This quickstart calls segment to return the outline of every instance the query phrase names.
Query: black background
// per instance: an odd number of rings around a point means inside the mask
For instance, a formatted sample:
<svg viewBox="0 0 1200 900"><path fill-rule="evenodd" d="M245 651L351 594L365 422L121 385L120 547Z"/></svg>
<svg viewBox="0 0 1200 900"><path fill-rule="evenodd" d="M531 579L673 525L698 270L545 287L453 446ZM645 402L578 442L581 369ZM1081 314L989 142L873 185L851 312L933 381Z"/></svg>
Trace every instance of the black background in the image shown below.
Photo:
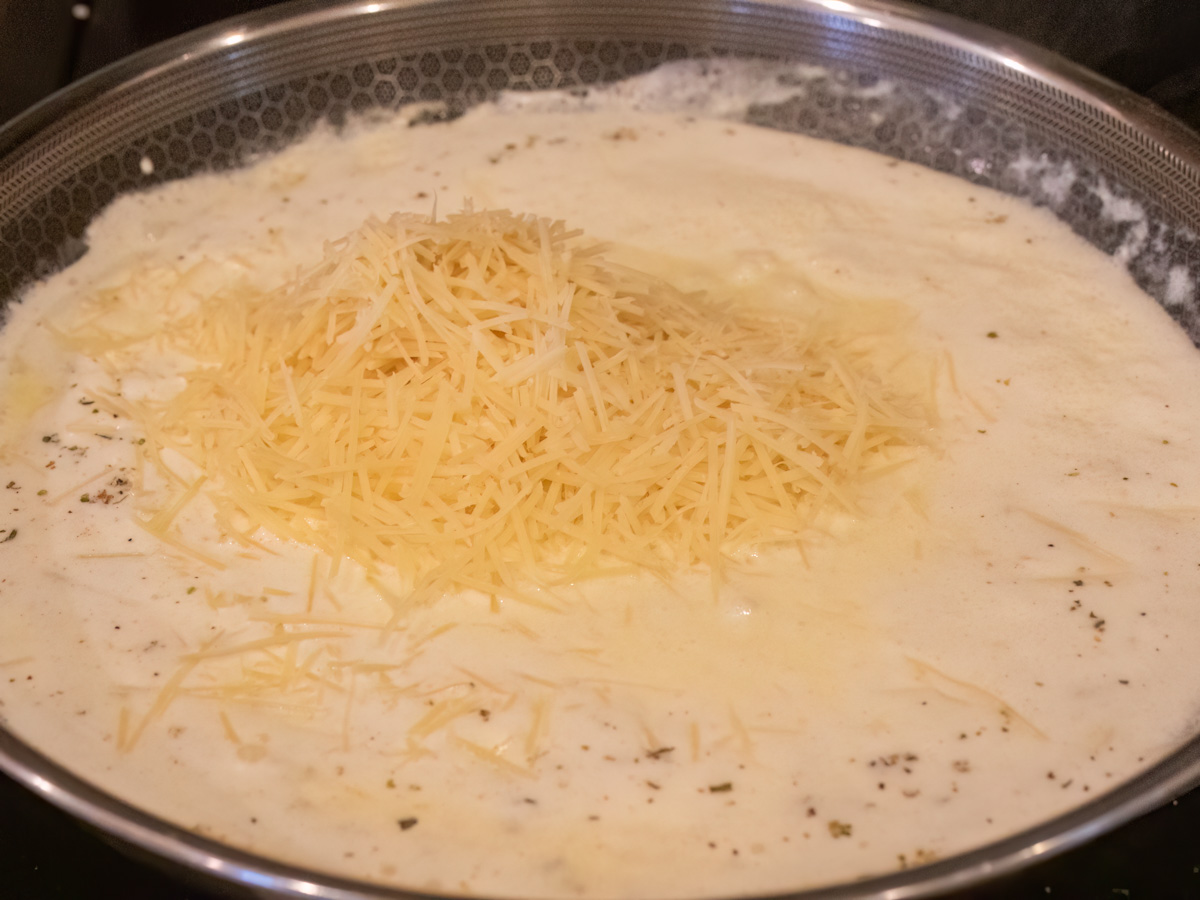
<svg viewBox="0 0 1200 900"><path fill-rule="evenodd" d="M923 5L986 24L1049 48L1146 96L1200 132L1200 0L924 0ZM98 0L86 5L63 0L0 0L0 121L7 120L61 86L145 46L221 18L269 5L261 0ZM241 889L198 883L190 876L134 861L0 775L0 899L96 898L194 900L246 896ZM1060 898L1168 900L1200 899L1200 794L1199 790L1079 849L983 887L955 893L952 900L1056 900Z"/></svg>

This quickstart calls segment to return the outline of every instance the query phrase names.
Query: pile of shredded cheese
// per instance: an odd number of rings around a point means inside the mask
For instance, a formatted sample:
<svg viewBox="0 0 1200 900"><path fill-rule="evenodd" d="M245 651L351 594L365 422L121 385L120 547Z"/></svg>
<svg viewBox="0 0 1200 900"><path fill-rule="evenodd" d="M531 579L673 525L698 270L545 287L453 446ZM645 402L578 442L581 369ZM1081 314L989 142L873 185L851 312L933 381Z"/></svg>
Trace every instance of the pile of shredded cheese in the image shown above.
<svg viewBox="0 0 1200 900"><path fill-rule="evenodd" d="M323 262L274 291L226 287L207 296L152 338L196 359L182 391L168 400L133 403L113 393L100 399L143 426L150 457L194 495L201 489L213 500L222 527L247 539L259 528L377 568L394 567L421 597L463 588L513 596L529 586L637 568L663 573L700 563L713 567L751 545L797 540L825 505L854 510L855 481L897 464L926 426L917 404L890 388L876 352L879 337L822 326L801 316L754 314L681 293L655 278L606 261L603 248L557 222L500 211L466 212L438 222L401 214L386 222L375 220L327 247ZM199 480L173 475L165 450L182 455L204 476Z"/></svg>

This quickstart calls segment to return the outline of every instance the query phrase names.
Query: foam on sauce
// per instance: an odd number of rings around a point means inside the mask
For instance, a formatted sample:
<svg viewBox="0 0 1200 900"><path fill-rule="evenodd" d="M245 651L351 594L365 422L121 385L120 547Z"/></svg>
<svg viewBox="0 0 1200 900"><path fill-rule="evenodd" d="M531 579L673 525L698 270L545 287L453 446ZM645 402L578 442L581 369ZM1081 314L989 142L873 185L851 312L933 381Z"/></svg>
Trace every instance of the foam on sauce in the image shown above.
<svg viewBox="0 0 1200 900"><path fill-rule="evenodd" d="M848 148L713 119L603 105L587 111L481 108L446 126L378 123L342 138L324 133L241 172L196 178L116 202L91 229L89 254L15 307L3 332L0 484L6 484L0 616L0 701L6 727L99 785L177 823L258 853L409 888L510 896L705 896L781 891L895 870L995 840L1096 796L1167 753L1192 733L1197 716L1200 562L1194 540L1200 497L1194 459L1200 425L1200 358L1180 330L1122 271L1041 210L935 173ZM79 403L101 374L96 362L63 353L53 333L77 300L152 262L186 268L207 259L206 280L251 279L266 289L319 258L323 241L395 211L429 212L435 200L559 217L688 290L721 281L783 303L900 303L912 319L913 352L928 360L940 417L923 460L880 485L876 516L828 521L799 554L762 552L733 573L715 601L702 571L667 584L634 575L546 592L543 606L458 594L415 610L381 639L391 608L359 569L260 534L265 552L220 541L202 498L181 512L178 532L225 567L216 569L163 545L132 520L167 497L128 422ZM123 380L126 393L172 391L170 373L143 371Z"/></svg>

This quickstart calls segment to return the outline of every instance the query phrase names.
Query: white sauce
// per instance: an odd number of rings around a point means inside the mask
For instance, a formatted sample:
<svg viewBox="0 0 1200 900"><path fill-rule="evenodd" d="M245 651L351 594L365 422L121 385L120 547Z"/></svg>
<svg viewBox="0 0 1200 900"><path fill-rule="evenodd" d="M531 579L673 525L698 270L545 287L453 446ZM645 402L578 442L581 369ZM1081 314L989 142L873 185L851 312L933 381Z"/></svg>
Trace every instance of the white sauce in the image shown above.
<svg viewBox="0 0 1200 900"><path fill-rule="evenodd" d="M1091 799L1168 753L1193 731L1200 708L1200 557L1195 540L1200 494L1194 452L1200 433L1200 355L1125 273L1044 212L945 176L840 146L719 121L609 107L581 113L479 109L447 127L379 123L343 140L324 133L246 170L120 199L91 229L89 255L15 307L3 332L0 485L8 484L0 526L18 533L0 548L0 706L6 727L97 784L161 816L246 849L321 869L414 888L508 896L686 897L779 891L856 878L967 850ZM221 572L171 551L134 525L135 508L155 509L154 473L133 471L137 433L78 402L98 367L59 351L47 325L65 322L72 302L145 264L215 263L215 280L248 274L266 287L319 258L322 242L356 227L367 215L448 210L464 200L564 219L690 288L719 273L805 303L805 296L897 301L912 309L917 348L937 361L940 420L927 466L897 483L893 513L814 540L803 562L764 554L712 599L702 574L668 587L633 578L548 595L554 610L450 596L379 639L389 610L356 569L320 560L310 608L312 551L265 538L273 554L204 545L229 567ZM312 636L270 653L249 649L183 670L184 654L260 641L292 615L335 637ZM197 547L213 529L201 503L184 512L186 535ZM184 692L132 737L173 675Z"/></svg>

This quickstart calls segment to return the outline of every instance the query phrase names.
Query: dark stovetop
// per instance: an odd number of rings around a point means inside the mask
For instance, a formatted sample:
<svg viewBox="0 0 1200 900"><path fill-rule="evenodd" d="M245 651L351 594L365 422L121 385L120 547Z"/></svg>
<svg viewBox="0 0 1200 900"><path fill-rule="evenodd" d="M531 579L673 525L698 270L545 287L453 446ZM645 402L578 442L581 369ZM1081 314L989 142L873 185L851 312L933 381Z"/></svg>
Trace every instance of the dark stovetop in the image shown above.
<svg viewBox="0 0 1200 900"><path fill-rule="evenodd" d="M1138 91L1200 131L1200 0L922 0L925 5L999 28L1050 48ZM56 0L0 0L0 122L64 84L130 52L207 22L267 5L267 0L194 0L179 4L145 0L95 0L90 4ZM177 871L169 874L130 858L8 779L0 775L0 897L27 900L118 898L122 900L196 900L242 897L246 892L231 887L200 885ZM954 900L1054 900L1060 898L1171 900L1200 897L1200 789L1079 849L988 885L949 895Z"/></svg>

